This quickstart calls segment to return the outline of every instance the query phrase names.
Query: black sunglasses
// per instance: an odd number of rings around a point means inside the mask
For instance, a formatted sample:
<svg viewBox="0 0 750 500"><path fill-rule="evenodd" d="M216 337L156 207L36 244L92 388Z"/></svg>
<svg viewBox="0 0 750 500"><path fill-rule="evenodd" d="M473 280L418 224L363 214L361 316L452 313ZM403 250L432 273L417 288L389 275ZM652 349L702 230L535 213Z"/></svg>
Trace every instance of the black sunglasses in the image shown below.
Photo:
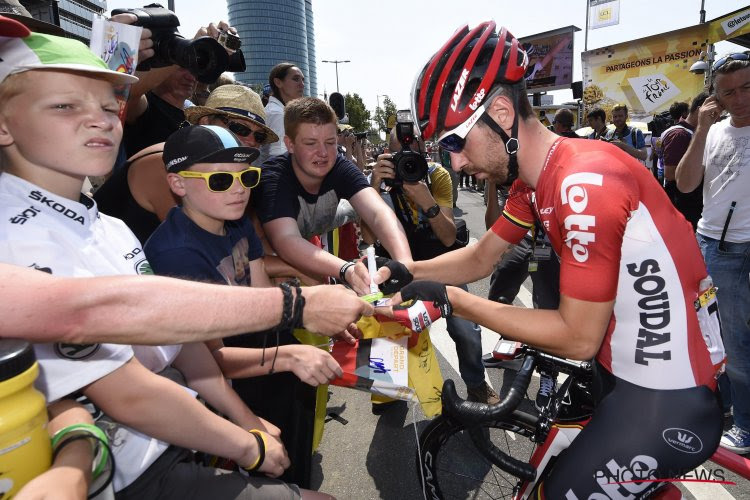
<svg viewBox="0 0 750 500"><path fill-rule="evenodd" d="M238 122L232 121L225 117L222 117L222 120L230 131L236 135L240 137L246 137L252 134L255 140L258 144L264 144L268 137L268 135L265 131L253 131L248 127Z"/></svg>
<svg viewBox="0 0 750 500"><path fill-rule="evenodd" d="M712 66L712 71L716 71L726 64L728 62L733 60L738 61L747 61L750 57L747 53L733 53L735 54L730 54L720 58L720 59L716 60Z"/></svg>

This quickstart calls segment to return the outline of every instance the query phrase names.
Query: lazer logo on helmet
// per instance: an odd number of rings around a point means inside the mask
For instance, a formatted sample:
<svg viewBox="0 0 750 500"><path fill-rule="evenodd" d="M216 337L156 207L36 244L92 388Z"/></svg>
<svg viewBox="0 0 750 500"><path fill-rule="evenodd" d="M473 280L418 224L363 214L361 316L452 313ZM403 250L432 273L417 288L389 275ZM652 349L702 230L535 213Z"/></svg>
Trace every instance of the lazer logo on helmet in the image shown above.
<svg viewBox="0 0 750 500"><path fill-rule="evenodd" d="M468 69L464 68L460 77L456 85L451 101L451 106L450 106L453 111L456 111L460 97L463 92L469 73Z"/></svg>
<svg viewBox="0 0 750 500"><path fill-rule="evenodd" d="M60 203L43 195L40 191L30 191L29 196L31 199L49 207L55 211L68 218L83 225L85 222L83 216L79 215L74 211L66 207Z"/></svg>
<svg viewBox="0 0 750 500"><path fill-rule="evenodd" d="M603 180L603 175L587 172L580 172L566 177L562 182L560 189L561 201L563 205L569 205L574 214L568 215L564 221L565 234L564 239L565 243L571 250L575 260L582 263L588 260L589 255L587 246L596 240L594 230L596 220L595 216L583 213L588 205L588 193L583 185L591 185L602 186Z"/></svg>

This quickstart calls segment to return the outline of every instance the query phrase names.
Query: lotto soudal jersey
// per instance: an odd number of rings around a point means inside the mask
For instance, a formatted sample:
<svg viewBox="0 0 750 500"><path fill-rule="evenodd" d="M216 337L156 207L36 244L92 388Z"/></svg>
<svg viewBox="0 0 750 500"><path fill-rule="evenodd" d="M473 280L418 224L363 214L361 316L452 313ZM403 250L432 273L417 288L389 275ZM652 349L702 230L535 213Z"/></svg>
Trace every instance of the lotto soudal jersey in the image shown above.
<svg viewBox="0 0 750 500"><path fill-rule="evenodd" d="M491 230L511 243L519 241L537 219L542 223L561 262L560 293L582 301L601 302L615 301L613 313L597 358L613 375L643 387L658 389L676 389L705 385L715 388L715 373L724 356L720 339L701 328L695 306L701 281L707 274L691 225L676 211L660 186L642 164L614 146L603 142L560 138L552 145L534 191L517 179L513 186L503 213Z"/></svg>
<svg viewBox="0 0 750 500"><path fill-rule="evenodd" d="M31 183L7 173L1 173L0 178L0 261L62 276L85 277L112 275L150 274L150 269L138 240L122 221L100 214L93 200L83 195L76 202L49 192ZM34 345L40 371L36 384L49 403L73 393L117 369L133 357L133 349L128 345L47 343ZM101 418L100 412L93 411L99 426L107 430L116 458L115 491L122 489L136 478L161 455L168 445L120 424ZM105 323L108 318L98 318ZM39 303L40 309L47 306Z"/></svg>

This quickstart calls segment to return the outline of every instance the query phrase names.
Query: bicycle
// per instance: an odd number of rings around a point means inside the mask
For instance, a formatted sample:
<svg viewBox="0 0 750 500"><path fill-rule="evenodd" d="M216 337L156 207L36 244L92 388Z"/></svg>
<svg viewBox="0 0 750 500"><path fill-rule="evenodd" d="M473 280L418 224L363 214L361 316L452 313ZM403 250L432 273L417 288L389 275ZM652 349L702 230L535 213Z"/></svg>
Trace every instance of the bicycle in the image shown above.
<svg viewBox="0 0 750 500"><path fill-rule="evenodd" d="M565 449L586 424L593 411L593 399L591 393L592 363L567 360L516 343L501 340L498 345L506 355L500 360L485 355L485 366L495 368L509 368L520 361L521 365L504 399L496 405L468 402L458 397L453 380L446 380L442 390L443 412L420 433L417 460L417 466L421 476L424 499L480 498L526 498L549 471L556 455ZM521 409L534 369L555 373L564 373L567 377L540 411ZM710 460L750 480L750 460L719 447ZM532 453L524 460L516 458L528 439L534 444Z"/></svg>

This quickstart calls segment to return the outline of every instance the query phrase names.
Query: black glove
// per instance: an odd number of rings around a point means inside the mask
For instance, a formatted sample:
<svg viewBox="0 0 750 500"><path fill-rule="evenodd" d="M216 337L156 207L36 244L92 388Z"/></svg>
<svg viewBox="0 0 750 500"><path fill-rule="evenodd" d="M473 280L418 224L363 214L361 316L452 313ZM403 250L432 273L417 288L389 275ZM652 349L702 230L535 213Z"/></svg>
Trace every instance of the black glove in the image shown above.
<svg viewBox="0 0 750 500"><path fill-rule="evenodd" d="M430 302L440 310L442 317L447 318L452 315L452 307L447 294L446 285L437 282L429 281L415 281L405 286L401 291L401 296L404 301L415 299Z"/></svg>
<svg viewBox="0 0 750 500"><path fill-rule="evenodd" d="M390 278L381 284L380 285L380 290L387 295L398 292L404 286L412 282L413 276L405 265L395 260L393 260L383 257L376 257L376 268L387 267L390 271ZM365 257L363 261L364 265L367 266L367 257Z"/></svg>

